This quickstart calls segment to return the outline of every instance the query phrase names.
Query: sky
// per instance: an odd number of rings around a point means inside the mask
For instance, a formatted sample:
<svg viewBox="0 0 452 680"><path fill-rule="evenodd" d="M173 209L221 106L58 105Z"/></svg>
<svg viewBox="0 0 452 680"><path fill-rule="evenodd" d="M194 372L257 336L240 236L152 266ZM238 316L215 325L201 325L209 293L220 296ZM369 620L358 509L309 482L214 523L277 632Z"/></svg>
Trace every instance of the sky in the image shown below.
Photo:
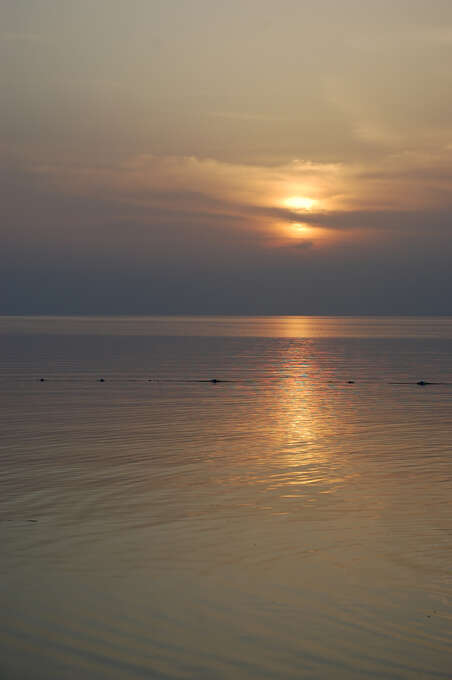
<svg viewBox="0 0 452 680"><path fill-rule="evenodd" d="M448 0L227 0L2 0L0 7L0 291L0 314L452 314L452 3Z"/></svg>

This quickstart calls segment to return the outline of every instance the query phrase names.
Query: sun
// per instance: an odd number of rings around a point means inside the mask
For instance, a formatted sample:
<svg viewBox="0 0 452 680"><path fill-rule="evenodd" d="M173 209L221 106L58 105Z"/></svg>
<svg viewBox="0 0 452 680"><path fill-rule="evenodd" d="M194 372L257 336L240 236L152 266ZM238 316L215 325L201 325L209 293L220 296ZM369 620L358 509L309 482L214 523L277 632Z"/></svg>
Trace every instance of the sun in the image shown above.
<svg viewBox="0 0 452 680"><path fill-rule="evenodd" d="M317 202L316 200L307 197L297 196L293 196L285 199L284 204L287 207L294 210L306 210L308 211L312 209Z"/></svg>
<svg viewBox="0 0 452 680"><path fill-rule="evenodd" d="M290 224L286 225L285 230L288 237L297 239L297 240L313 236L313 231L310 225L306 223L296 222L291 222Z"/></svg>

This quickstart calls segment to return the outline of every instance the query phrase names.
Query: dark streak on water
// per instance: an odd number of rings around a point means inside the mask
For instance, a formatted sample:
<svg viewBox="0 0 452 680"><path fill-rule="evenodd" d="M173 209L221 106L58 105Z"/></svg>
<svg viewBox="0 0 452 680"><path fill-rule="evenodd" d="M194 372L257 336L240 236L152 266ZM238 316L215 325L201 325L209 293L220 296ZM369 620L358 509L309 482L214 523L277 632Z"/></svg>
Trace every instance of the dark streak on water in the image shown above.
<svg viewBox="0 0 452 680"><path fill-rule="evenodd" d="M0 677L7 680L176 678L293 679L451 679L452 391L452 323L450 319L63 319L0 319L1 480L0 513Z"/></svg>

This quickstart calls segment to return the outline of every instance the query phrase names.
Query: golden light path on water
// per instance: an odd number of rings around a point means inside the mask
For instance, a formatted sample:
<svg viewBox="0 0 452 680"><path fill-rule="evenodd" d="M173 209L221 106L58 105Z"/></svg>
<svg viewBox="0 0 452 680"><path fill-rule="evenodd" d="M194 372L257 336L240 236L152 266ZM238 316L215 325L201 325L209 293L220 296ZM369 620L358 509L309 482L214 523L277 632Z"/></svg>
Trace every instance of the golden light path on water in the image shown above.
<svg viewBox="0 0 452 680"><path fill-rule="evenodd" d="M349 410L351 406L346 393L340 393L338 402L333 385L329 385L328 381L334 382L335 376L333 371L327 371L313 354L311 341L289 343L275 365L273 361L267 368L268 375L258 393L260 409L265 415L259 423L259 434L265 441L265 447L259 454L254 463L255 475L247 469L246 478L266 490L275 503L274 510L285 515L289 510L283 506L288 499L311 503L318 502L317 489L319 495L333 493L349 479L359 474L357 469L345 470L341 459L336 455L342 436L353 434L354 420L349 411L347 423L342 419L341 406ZM251 461L246 458L242 460L247 467Z"/></svg>

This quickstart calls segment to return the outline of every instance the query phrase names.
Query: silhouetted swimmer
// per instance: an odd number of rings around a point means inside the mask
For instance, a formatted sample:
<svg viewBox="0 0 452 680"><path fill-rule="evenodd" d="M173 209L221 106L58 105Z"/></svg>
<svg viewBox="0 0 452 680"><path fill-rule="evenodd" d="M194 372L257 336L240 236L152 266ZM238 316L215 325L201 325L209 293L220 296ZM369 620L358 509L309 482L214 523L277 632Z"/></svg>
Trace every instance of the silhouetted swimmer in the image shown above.
<svg viewBox="0 0 452 680"><path fill-rule="evenodd" d="M356 382L354 380L350 380L349 379L348 384L353 384Z"/></svg>
<svg viewBox="0 0 452 680"><path fill-rule="evenodd" d="M44 378L40 378L40 382L44 382L46 380Z"/></svg>
<svg viewBox="0 0 452 680"><path fill-rule="evenodd" d="M97 381L99 382L103 382L101 383L105 382L104 378L101 378Z"/></svg>
<svg viewBox="0 0 452 680"><path fill-rule="evenodd" d="M431 383L428 382L423 380L421 380L417 382L417 385L423 386L431 384Z"/></svg>

